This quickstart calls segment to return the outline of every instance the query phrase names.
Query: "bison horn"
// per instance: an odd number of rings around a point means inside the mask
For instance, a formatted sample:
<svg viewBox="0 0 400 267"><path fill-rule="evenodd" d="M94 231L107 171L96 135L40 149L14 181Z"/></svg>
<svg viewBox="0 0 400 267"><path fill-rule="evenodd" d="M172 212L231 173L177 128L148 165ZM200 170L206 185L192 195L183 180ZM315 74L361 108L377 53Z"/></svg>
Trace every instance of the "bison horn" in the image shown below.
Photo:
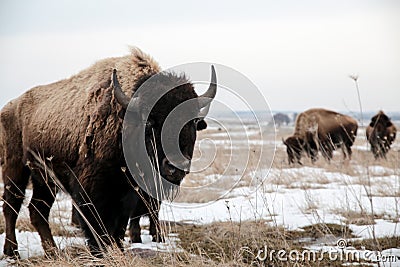
<svg viewBox="0 0 400 267"><path fill-rule="evenodd" d="M130 98L126 96L124 92L122 90L116 74L117 70L115 69L113 69L112 80L112 84L114 92L115 97L118 103L125 109L127 109L128 106L130 101Z"/></svg>
<svg viewBox="0 0 400 267"><path fill-rule="evenodd" d="M211 81L210 85L208 89L204 94L200 95L198 100L199 102L199 107L202 108L203 108L210 104L210 103L215 97L217 89L217 81L215 69L213 65L211 65Z"/></svg>

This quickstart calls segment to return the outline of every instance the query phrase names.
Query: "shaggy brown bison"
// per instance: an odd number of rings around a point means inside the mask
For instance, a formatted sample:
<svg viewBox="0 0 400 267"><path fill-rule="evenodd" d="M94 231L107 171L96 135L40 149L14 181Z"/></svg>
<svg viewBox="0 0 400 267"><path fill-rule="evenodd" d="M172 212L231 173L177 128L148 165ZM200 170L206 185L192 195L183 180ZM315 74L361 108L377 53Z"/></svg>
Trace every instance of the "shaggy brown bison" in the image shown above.
<svg viewBox="0 0 400 267"><path fill-rule="evenodd" d="M122 241L130 213L134 210L138 195L134 188L137 181L132 179L138 172L127 175L125 171L128 164L135 164L140 168L145 159L141 156L133 157L137 162L125 161L124 138L136 139L133 135L122 136L124 130L143 135L146 144L141 147L143 151L135 151L139 155L145 155L146 160L159 163L156 171L173 184L179 185L181 181L188 172L195 142L197 128L204 128L203 110L208 108L216 93L216 76L213 66L211 83L207 91L201 97L196 94L193 84L183 75L161 71L159 65L150 57L137 49L133 49L130 55L102 60L85 70L67 79L31 89L18 98L8 103L1 111L1 158L3 158L2 172L4 182L3 209L6 227L6 237L4 247L4 254L10 256L18 256L18 248L15 232L15 224L23 199L28 180L32 180L33 194L29 207L31 221L41 237L42 245L46 253L52 253L56 248L49 226L48 217L57 192L61 188L70 194L80 214L80 225L83 230L92 253L99 256L104 247L114 242L122 249ZM186 167L181 169L172 164L164 152L161 142L163 124L170 112L179 105L191 99L191 113L200 115L196 118L186 122L179 132L179 152L185 156ZM147 107L146 99L154 93L161 95L145 119L142 115ZM145 169L139 173L142 180L153 179L154 173ZM143 90L138 90L156 74L159 78ZM139 119L125 123L127 115ZM138 128L143 121L146 129Z"/></svg>
<svg viewBox="0 0 400 267"><path fill-rule="evenodd" d="M336 112L320 108L314 108L301 113L297 116L295 124L295 133L282 142L287 146L287 152L289 164L296 163L301 164L301 156L304 151L313 162L317 161L318 151L329 161L332 157L333 151L341 146L345 159L347 156L351 159L351 147L355 139L358 126L356 121L350 117Z"/></svg>
<svg viewBox="0 0 400 267"><path fill-rule="evenodd" d="M395 139L397 130L393 123L392 123L390 119L383 111L379 111L376 115L372 117L369 125L367 126L366 131L367 140L368 140L371 146L371 150L375 158L386 158L386 155Z"/></svg>

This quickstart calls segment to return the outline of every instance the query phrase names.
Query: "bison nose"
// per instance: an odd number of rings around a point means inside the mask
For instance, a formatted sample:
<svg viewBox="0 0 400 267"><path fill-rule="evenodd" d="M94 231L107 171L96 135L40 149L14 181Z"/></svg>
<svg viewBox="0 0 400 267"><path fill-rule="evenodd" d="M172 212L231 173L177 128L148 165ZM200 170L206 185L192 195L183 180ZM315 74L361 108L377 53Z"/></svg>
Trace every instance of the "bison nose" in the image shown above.
<svg viewBox="0 0 400 267"><path fill-rule="evenodd" d="M165 170L167 174L172 175L174 174L176 170L175 166L173 166L167 158L164 158L162 162L163 171L164 170Z"/></svg>
<svg viewBox="0 0 400 267"><path fill-rule="evenodd" d="M186 174L188 174L190 171L191 161L189 160L185 160L184 162L176 164L178 165L176 166L170 162L167 158L164 158L162 162L162 166L166 173L170 175L173 175L176 171L177 169L181 170Z"/></svg>

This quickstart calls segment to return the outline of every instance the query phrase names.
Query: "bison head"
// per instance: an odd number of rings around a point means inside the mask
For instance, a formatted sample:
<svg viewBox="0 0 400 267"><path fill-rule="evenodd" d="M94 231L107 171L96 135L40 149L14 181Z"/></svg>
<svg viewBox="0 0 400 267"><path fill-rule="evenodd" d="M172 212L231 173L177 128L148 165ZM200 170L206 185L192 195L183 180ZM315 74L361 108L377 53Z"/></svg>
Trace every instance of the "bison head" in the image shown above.
<svg viewBox="0 0 400 267"><path fill-rule="evenodd" d="M207 125L204 118L208 111L210 105L216 94L217 84L215 69L212 65L211 72L211 82L207 91L203 95L197 96L193 86L184 75L177 75L173 73L162 72L147 78L135 92L132 98L127 97L122 90L117 78L115 69L113 73L112 80L115 98L125 111L124 130L127 133L123 139L124 151L126 162L132 174L140 179L148 181L160 175L170 183L174 185L179 185L184 177L190 170L196 136L196 131L205 129Z"/></svg>
<svg viewBox="0 0 400 267"><path fill-rule="evenodd" d="M375 126L379 125L385 128L393 126L392 125L392 123L390 119L383 111L379 111L378 114L377 114L371 118L371 121L369 125L372 127L377 127Z"/></svg>
<svg viewBox="0 0 400 267"><path fill-rule="evenodd" d="M304 141L302 138L294 136L290 136L292 137L288 137L286 140L282 140L285 145L286 145L287 149L288 160L289 164L293 164L297 162L297 163L301 164L300 160L301 158L301 152L303 151L304 147Z"/></svg>

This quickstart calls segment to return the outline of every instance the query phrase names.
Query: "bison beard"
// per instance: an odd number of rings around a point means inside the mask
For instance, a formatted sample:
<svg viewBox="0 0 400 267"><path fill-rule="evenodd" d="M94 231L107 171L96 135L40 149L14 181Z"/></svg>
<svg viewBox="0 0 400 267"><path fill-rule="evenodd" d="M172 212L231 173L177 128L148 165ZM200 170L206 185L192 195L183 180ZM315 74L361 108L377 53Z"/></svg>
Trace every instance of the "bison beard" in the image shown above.
<svg viewBox="0 0 400 267"><path fill-rule="evenodd" d="M56 248L48 223L49 213L57 192L60 188L70 194L80 213L80 223L92 253L98 255L108 245L115 242L122 250L122 241L131 212L141 208L134 188L135 181L122 170L127 166L122 149L122 130L123 120L130 98L146 79L160 72L158 64L150 57L137 49L133 49L132 54L124 57L106 59L70 78L48 85L35 87L6 105L1 111L0 142L3 178L4 183L3 206L6 228L6 238L4 246L4 254L10 256L18 256L18 248L15 232L15 223L21 206L28 181L32 180L33 194L29 207L31 222L40 235L43 247L47 254L52 254ZM155 123L151 129L156 135L158 160L149 150L149 157L160 162L165 162L163 150L158 139L164 119L174 107L190 99L198 99L198 105L192 107L200 113L201 108L208 107L216 92L216 81L215 72L212 67L212 81L208 90L203 96L197 96L192 84L183 76L167 73L160 75L166 83L159 84L150 90L162 90L166 93L153 108L148 119ZM192 156L198 122L189 121L179 134L180 147L190 160ZM169 178L171 182L179 184L186 173L177 169ZM136 105L141 105L147 93L152 93L147 90L135 99ZM171 170L171 166L160 165L159 170L166 173ZM119 84L115 70L111 77L112 68L118 69ZM181 84L171 90L170 84ZM149 179L152 174L146 173L144 178ZM146 146L149 139L146 135Z"/></svg>

